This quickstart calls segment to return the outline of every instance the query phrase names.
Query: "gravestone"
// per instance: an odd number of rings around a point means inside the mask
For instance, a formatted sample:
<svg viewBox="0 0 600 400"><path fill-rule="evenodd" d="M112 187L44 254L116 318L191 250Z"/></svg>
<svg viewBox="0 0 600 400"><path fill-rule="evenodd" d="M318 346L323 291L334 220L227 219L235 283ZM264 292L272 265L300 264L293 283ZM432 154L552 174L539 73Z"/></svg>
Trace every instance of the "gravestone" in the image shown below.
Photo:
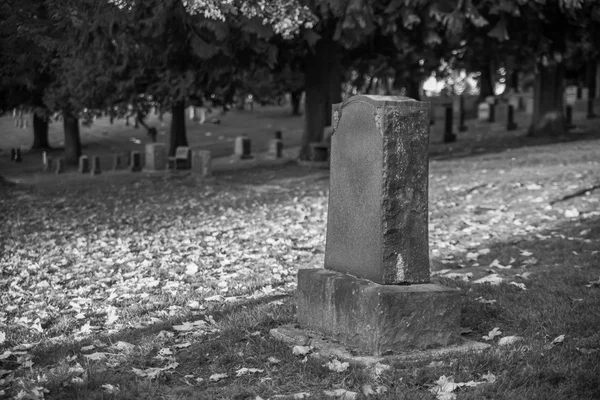
<svg viewBox="0 0 600 400"><path fill-rule="evenodd" d="M199 173L201 177L210 177L212 174L212 161L211 152L208 150L199 149L195 149L192 153L192 170Z"/></svg>
<svg viewBox="0 0 600 400"><path fill-rule="evenodd" d="M530 115L532 115L534 110L534 99L531 97L527 97L525 100L525 112Z"/></svg>
<svg viewBox="0 0 600 400"><path fill-rule="evenodd" d="M453 132L453 107L452 103L450 103L445 105L445 122L444 135L443 139L444 143L450 143L456 141L456 136Z"/></svg>
<svg viewBox="0 0 600 400"><path fill-rule="evenodd" d="M79 161L78 172L83 174L85 173L89 173L90 171L89 159L87 155L82 155L79 157Z"/></svg>
<svg viewBox="0 0 600 400"><path fill-rule="evenodd" d="M44 172L48 172L53 170L53 161L52 157L48 156L47 152L45 150L42 154L42 158L43 170Z"/></svg>
<svg viewBox="0 0 600 400"><path fill-rule="evenodd" d="M234 144L234 154L241 159L248 159L252 158L251 151L251 139L246 135L244 134L236 137Z"/></svg>
<svg viewBox="0 0 600 400"><path fill-rule="evenodd" d="M481 121L488 121L490 116L490 105L486 102L484 102L479 104L478 109L478 120Z"/></svg>
<svg viewBox="0 0 600 400"><path fill-rule="evenodd" d="M96 156L92 156L92 161L91 166L90 175L97 175L101 173L100 158L99 156L95 155Z"/></svg>
<svg viewBox="0 0 600 400"><path fill-rule="evenodd" d="M112 170L115 171L121 168L122 158L123 157L119 154L115 154L114 153L113 158Z"/></svg>
<svg viewBox="0 0 600 400"><path fill-rule="evenodd" d="M272 139L269 141L268 148L268 155L273 158L281 158L283 154L283 143L281 139Z"/></svg>
<svg viewBox="0 0 600 400"><path fill-rule="evenodd" d="M577 86L568 86L565 90L565 103L572 106L576 103L577 99L577 94L578 90Z"/></svg>
<svg viewBox="0 0 600 400"><path fill-rule="evenodd" d="M130 154L130 159L129 168L131 172L138 172L142 170L141 153L138 151L132 151Z"/></svg>
<svg viewBox="0 0 600 400"><path fill-rule="evenodd" d="M508 132L509 131L516 130L518 126L517 125L514 120L514 113L515 107L511 104L508 105L507 114L507 124L506 128Z"/></svg>
<svg viewBox="0 0 600 400"><path fill-rule="evenodd" d="M148 171L161 171L167 169L167 151L165 143L150 143L145 145L145 165L144 169Z"/></svg>
<svg viewBox="0 0 600 400"><path fill-rule="evenodd" d="M300 269L298 273L297 312L299 325L326 335L345 344L376 355L385 353L452 345L460 340L460 291L430 283L428 236L428 154L430 110L429 104L404 97L369 96L360 95L333 106L333 127L329 200L324 269Z"/></svg>
<svg viewBox="0 0 600 400"><path fill-rule="evenodd" d="M65 170L65 163L63 158L58 158L56 159L55 168L55 174L60 174L64 172Z"/></svg>
<svg viewBox="0 0 600 400"><path fill-rule="evenodd" d="M509 97L508 102L509 106L512 105L514 110L520 110L521 98L519 95L515 94Z"/></svg>

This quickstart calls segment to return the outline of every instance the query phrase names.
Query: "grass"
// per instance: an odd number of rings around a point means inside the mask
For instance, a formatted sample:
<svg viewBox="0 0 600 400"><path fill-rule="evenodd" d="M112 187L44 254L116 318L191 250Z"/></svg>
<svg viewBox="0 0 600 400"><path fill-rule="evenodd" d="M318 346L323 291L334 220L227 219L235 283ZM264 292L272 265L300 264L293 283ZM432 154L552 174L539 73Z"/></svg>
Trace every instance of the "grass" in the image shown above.
<svg viewBox="0 0 600 400"><path fill-rule="evenodd" d="M496 382L456 390L459 399L600 399L600 287L590 283L600 278L600 203L598 155L600 143L591 129L577 141L540 144L515 139L508 148L494 132L472 132L482 140L456 143L449 158L435 147L430 167L430 249L435 282L462 289L462 324L467 339L479 340L497 326L504 336L522 337L513 345L499 346L495 338L491 350L412 363L390 362L392 368L382 372L355 366L336 373L323 366L325 360L295 356L287 345L271 339L269 329L295 320L293 295L296 268L323 264L328 179L325 173L289 165L275 169L260 169L219 174L214 181L202 181L188 175L115 177L99 180L60 181L28 187L1 185L0 329L7 337L0 347L0 398L29 398L64 399L269 399L307 391L311 399L328 398L323 392L342 388L361 394L365 385L388 391L368 398L389 399L434 399L429 390L441 376L452 376L456 382L480 381L487 372L497 377ZM504 280L498 286L473 282L493 272ZM242 368L255 368L263 371L235 376ZM550 345L558 335L566 335L562 344ZM226 378L211 382L213 374L228 374ZM561 200L588 187L590 192ZM198 272L187 273L193 263Z"/></svg>

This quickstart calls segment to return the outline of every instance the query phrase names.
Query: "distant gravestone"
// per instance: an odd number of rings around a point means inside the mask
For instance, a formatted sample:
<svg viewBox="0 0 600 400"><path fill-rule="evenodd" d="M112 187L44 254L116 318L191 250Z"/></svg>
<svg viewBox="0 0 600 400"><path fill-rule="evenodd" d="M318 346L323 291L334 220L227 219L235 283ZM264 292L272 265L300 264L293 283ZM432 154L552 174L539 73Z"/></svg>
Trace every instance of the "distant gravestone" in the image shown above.
<svg viewBox="0 0 600 400"><path fill-rule="evenodd" d="M131 172L138 172L142 170L141 152L137 151L132 151L130 154L130 161L129 168Z"/></svg>
<svg viewBox="0 0 600 400"><path fill-rule="evenodd" d="M403 97L365 96L353 96L341 104L334 105L329 199L324 269L300 269L298 273L297 312L299 325L322 333L343 343L377 355L411 349L422 349L450 345L460 340L460 291L430 283L428 235L428 176L429 104Z"/></svg>
<svg viewBox="0 0 600 400"><path fill-rule="evenodd" d="M55 168L55 174L59 174L64 173L65 169L65 163L63 158L58 158L56 159Z"/></svg>
<svg viewBox="0 0 600 400"><path fill-rule="evenodd" d="M48 172L53 170L53 161L52 157L48 156L47 152L44 151L42 154L42 159L43 171Z"/></svg>
<svg viewBox="0 0 600 400"><path fill-rule="evenodd" d="M90 173L93 177L93 175L97 175L101 173L101 170L100 157L96 155L94 156L92 156L92 160Z"/></svg>
<svg viewBox="0 0 600 400"><path fill-rule="evenodd" d="M167 151L165 143L150 143L145 145L145 165L144 169L148 171L159 171L166 170L167 166Z"/></svg>
<svg viewBox="0 0 600 400"><path fill-rule="evenodd" d="M79 161L78 172L83 174L88 173L90 172L90 168L89 159L87 155L82 155L79 157Z"/></svg>
<svg viewBox="0 0 600 400"><path fill-rule="evenodd" d="M283 153L283 141L280 139L272 139L269 141L268 150L268 155L273 158L281 158Z"/></svg>
<svg viewBox="0 0 600 400"><path fill-rule="evenodd" d="M577 99L577 94L578 90L577 86L568 86L565 90L565 103L572 106L576 103Z"/></svg>
<svg viewBox="0 0 600 400"><path fill-rule="evenodd" d="M490 105L486 102L484 102L479 104L478 109L478 120L481 121L488 121L490 117Z"/></svg>
<svg viewBox="0 0 600 400"><path fill-rule="evenodd" d="M122 156L119 154L115 154L114 153L113 158L112 170L115 171L121 168L122 160Z"/></svg>
<svg viewBox="0 0 600 400"><path fill-rule="evenodd" d="M527 97L525 100L525 112L530 115L532 115L534 110L534 99L531 97Z"/></svg>
<svg viewBox="0 0 600 400"><path fill-rule="evenodd" d="M234 144L234 154L241 159L247 159L252 158L251 149L251 139L246 135L244 134L236 137Z"/></svg>
<svg viewBox="0 0 600 400"><path fill-rule="evenodd" d="M172 157L168 157L169 168L177 170L186 170L192 168L192 156L190 147L186 146L178 146L175 151L175 155Z"/></svg>
<svg viewBox="0 0 600 400"><path fill-rule="evenodd" d="M199 149L195 149L192 153L192 171L199 173L201 177L210 177L212 174L212 158L210 150Z"/></svg>

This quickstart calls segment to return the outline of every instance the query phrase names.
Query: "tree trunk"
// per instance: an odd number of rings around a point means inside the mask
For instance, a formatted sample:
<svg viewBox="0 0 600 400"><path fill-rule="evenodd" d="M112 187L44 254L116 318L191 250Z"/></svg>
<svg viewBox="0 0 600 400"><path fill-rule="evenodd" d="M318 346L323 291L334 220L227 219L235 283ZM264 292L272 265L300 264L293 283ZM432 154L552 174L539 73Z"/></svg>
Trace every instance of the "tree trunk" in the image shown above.
<svg viewBox="0 0 600 400"><path fill-rule="evenodd" d="M175 156L176 148L180 146L188 146L186 131L185 118L185 107L184 103L180 101L176 103L172 106L171 110L172 114L171 124L170 139L169 156Z"/></svg>
<svg viewBox="0 0 600 400"><path fill-rule="evenodd" d="M519 70L516 69L511 72L510 77L510 87L514 92L515 93L519 93Z"/></svg>
<svg viewBox="0 0 600 400"><path fill-rule="evenodd" d="M301 90L299 91L292 91L290 96L291 100L292 110L292 115L297 116L301 115L300 114L300 105L302 92Z"/></svg>
<svg viewBox="0 0 600 400"><path fill-rule="evenodd" d="M492 71L492 67L491 63L487 63L482 66L480 80L480 101L483 101L486 97L494 95L494 89Z"/></svg>
<svg viewBox="0 0 600 400"><path fill-rule="evenodd" d="M65 152L65 163L71 165L77 165L81 154L81 144L78 118L68 111L63 111L64 140Z"/></svg>
<svg viewBox="0 0 600 400"><path fill-rule="evenodd" d="M595 59L590 59L587 64L587 79L588 95L588 99L595 99L596 95L596 86L597 64Z"/></svg>
<svg viewBox="0 0 600 400"><path fill-rule="evenodd" d="M407 78L406 96L415 100L420 101L420 81L415 78L409 78L408 80Z"/></svg>
<svg viewBox="0 0 600 400"><path fill-rule="evenodd" d="M534 87L534 106L532 122L529 128L528 135L537 137L544 136L560 136L566 134L566 122L564 117L563 104L563 98L564 66L560 63L553 63L546 66L538 62L538 72L536 75Z"/></svg>
<svg viewBox="0 0 600 400"><path fill-rule="evenodd" d="M321 39L317 43L313 52L309 52L305 60L305 111L304 130L302 140L302 146L299 157L303 160L309 159L310 155L309 143L322 141L325 126L330 124L331 104L341 100L341 84L337 85L341 80L341 67L339 54L335 54L339 51L337 43L329 39ZM337 95L335 90L337 86Z"/></svg>
<svg viewBox="0 0 600 400"><path fill-rule="evenodd" d="M48 138L49 122L47 118L39 117L34 111L33 116L33 131L34 139L32 149L51 149Z"/></svg>

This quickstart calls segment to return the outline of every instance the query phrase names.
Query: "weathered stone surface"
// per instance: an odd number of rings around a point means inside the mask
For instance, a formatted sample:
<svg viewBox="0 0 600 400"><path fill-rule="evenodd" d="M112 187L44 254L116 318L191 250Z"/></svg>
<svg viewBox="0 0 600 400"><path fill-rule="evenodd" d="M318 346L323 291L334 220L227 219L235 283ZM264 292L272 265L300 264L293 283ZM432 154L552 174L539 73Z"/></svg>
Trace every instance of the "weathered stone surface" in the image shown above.
<svg viewBox="0 0 600 400"><path fill-rule="evenodd" d="M403 97L355 96L333 108L333 133L331 146L331 171L326 245L325 268L386 284L425 283L429 281L428 238L428 164L429 104Z"/></svg>
<svg viewBox="0 0 600 400"><path fill-rule="evenodd" d="M458 290L432 284L398 285L381 285L365 279L360 279L349 275L323 269L301 269L298 273L297 306L298 314L298 322L301 326L321 332L334 339L374 355L380 355L390 351L397 352L447 346L458 342L460 338L460 294Z"/></svg>
<svg viewBox="0 0 600 400"><path fill-rule="evenodd" d="M130 155L130 163L129 167L132 172L138 172L142 170L141 166L142 162L141 157L141 153L138 151L132 151Z"/></svg>
<svg viewBox="0 0 600 400"><path fill-rule="evenodd" d="M246 159L253 158L251 151L251 139L246 135L244 134L236 137L234 144L234 154L241 159Z"/></svg>
<svg viewBox="0 0 600 400"><path fill-rule="evenodd" d="M167 151L165 143L150 143L145 145L145 165L144 169L150 171L159 171L167 169Z"/></svg>
<svg viewBox="0 0 600 400"><path fill-rule="evenodd" d="M282 157L283 147L283 141L280 139L270 139L268 145L268 155L273 158L280 158Z"/></svg>

